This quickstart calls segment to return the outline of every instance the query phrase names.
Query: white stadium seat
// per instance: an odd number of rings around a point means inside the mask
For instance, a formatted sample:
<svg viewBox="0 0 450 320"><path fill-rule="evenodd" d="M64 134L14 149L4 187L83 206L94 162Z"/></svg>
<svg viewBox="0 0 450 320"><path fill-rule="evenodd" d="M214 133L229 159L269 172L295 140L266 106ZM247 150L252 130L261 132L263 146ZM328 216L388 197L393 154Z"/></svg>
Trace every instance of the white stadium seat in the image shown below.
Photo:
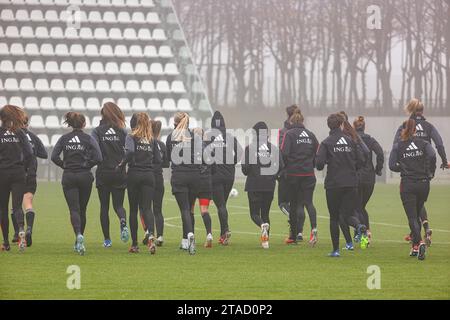
<svg viewBox="0 0 450 320"><path fill-rule="evenodd" d="M153 58L158 57L158 54L155 47L151 45L147 45L144 49L144 56L147 58Z"/></svg>
<svg viewBox="0 0 450 320"><path fill-rule="evenodd" d="M110 89L109 84L107 80L97 80L96 85L96 91L101 92L110 92Z"/></svg>
<svg viewBox="0 0 450 320"><path fill-rule="evenodd" d="M149 12L147 15L146 19L147 23L152 24L157 24L161 23L160 19L157 13L155 12Z"/></svg>
<svg viewBox="0 0 450 320"><path fill-rule="evenodd" d="M21 107L23 106L23 102L21 97L15 96L14 96L9 99L9 104Z"/></svg>
<svg viewBox="0 0 450 320"><path fill-rule="evenodd" d="M126 89L127 91L132 93L136 93L140 92L140 88L139 83L137 80L128 80L126 84Z"/></svg>
<svg viewBox="0 0 450 320"><path fill-rule="evenodd" d="M186 93L186 90L182 81L173 81L171 85L171 91L175 93Z"/></svg>
<svg viewBox="0 0 450 320"><path fill-rule="evenodd" d="M80 97L74 97L71 101L70 108L73 110L78 111L82 111L86 110L86 105L85 107L84 99Z"/></svg>
<svg viewBox="0 0 450 320"><path fill-rule="evenodd" d="M113 57L114 55L114 53L112 47L109 45L101 45L100 50L99 49L100 56L105 57Z"/></svg>
<svg viewBox="0 0 450 320"><path fill-rule="evenodd" d="M60 72L63 74L73 74L74 72L74 67L71 61L63 61L60 65Z"/></svg>
<svg viewBox="0 0 450 320"><path fill-rule="evenodd" d="M116 45L114 51L114 55L118 57L127 57L128 55L128 51L126 46L124 45Z"/></svg>
<svg viewBox="0 0 450 320"><path fill-rule="evenodd" d="M83 5L88 6L97 6L97 4L96 0L81 0L83 1Z"/></svg>
<svg viewBox="0 0 450 320"><path fill-rule="evenodd" d="M119 98L117 102L117 104L123 111L127 111L131 110L131 106L130 102L128 98Z"/></svg>
<svg viewBox="0 0 450 320"><path fill-rule="evenodd" d="M33 43L30 43L26 45L25 50L25 54L28 56L36 56L40 55L39 48L37 44Z"/></svg>
<svg viewBox="0 0 450 320"><path fill-rule="evenodd" d="M4 73L13 72L14 72L14 68L13 63L9 60L2 60L0 63L0 72Z"/></svg>
<svg viewBox="0 0 450 320"><path fill-rule="evenodd" d="M116 7L123 7L127 6L125 4L125 0L112 0L112 5Z"/></svg>
<svg viewBox="0 0 450 320"><path fill-rule="evenodd" d="M42 116L38 115L32 115L30 118L29 122L29 126L32 128L41 129L41 128L45 128L44 120L43 120Z"/></svg>
<svg viewBox="0 0 450 320"><path fill-rule="evenodd" d="M30 14L30 20L34 22L41 22L45 21L43 13L41 10L32 10Z"/></svg>
<svg viewBox="0 0 450 320"><path fill-rule="evenodd" d="M146 22L145 18L144 13L140 12L134 12L131 19L132 23L139 24L145 23Z"/></svg>
<svg viewBox="0 0 450 320"><path fill-rule="evenodd" d="M59 134L56 134L52 135L50 142L50 144L52 147L56 145L58 141L61 137L63 135Z"/></svg>
<svg viewBox="0 0 450 320"><path fill-rule="evenodd" d="M24 108L28 110L38 110L40 109L39 105L39 101L38 101L37 97L30 96L30 97L25 98L24 104Z"/></svg>
<svg viewBox="0 0 450 320"><path fill-rule="evenodd" d="M140 28L142 29L139 29L137 37L139 38L139 40L149 41L153 39L152 38L150 30L145 28Z"/></svg>
<svg viewBox="0 0 450 320"><path fill-rule="evenodd" d="M40 50L40 54L43 56L53 56L55 55L54 50L52 44L48 43L45 43L41 45Z"/></svg>
<svg viewBox="0 0 450 320"><path fill-rule="evenodd" d="M13 11L9 9L3 9L1 12L0 16L0 20L5 21L14 21L15 19L15 17Z"/></svg>
<svg viewBox="0 0 450 320"><path fill-rule="evenodd" d="M50 143L49 138L47 134L38 134L37 136L41 141L44 146L44 147L49 148L51 146Z"/></svg>
<svg viewBox="0 0 450 320"><path fill-rule="evenodd" d="M132 104L132 110L135 111L145 111L147 110L146 105L144 99L140 98L134 98Z"/></svg>
<svg viewBox="0 0 450 320"><path fill-rule="evenodd" d="M114 92L125 92L125 86L122 80L116 80L118 79L111 81L111 91Z"/></svg>
<svg viewBox="0 0 450 320"><path fill-rule="evenodd" d="M55 104L54 103L53 98L49 97L42 97L40 101L40 108L43 110L47 110L47 111L51 110L55 110L56 108Z"/></svg>
<svg viewBox="0 0 450 320"><path fill-rule="evenodd" d="M86 102L86 106L87 110L96 111L100 110L101 108L101 106L99 100L96 98L88 98Z"/></svg>
<svg viewBox="0 0 450 320"><path fill-rule="evenodd" d="M180 74L178 70L178 68L176 64L174 63L168 63L165 65L164 72L167 75L171 75L175 76Z"/></svg>
<svg viewBox="0 0 450 320"><path fill-rule="evenodd" d="M176 104L174 99L164 99L162 105L162 106L163 111L176 111L177 109Z"/></svg>
<svg viewBox="0 0 450 320"><path fill-rule="evenodd" d="M187 99L179 99L177 105L177 109L180 111L192 111L192 107L189 100Z"/></svg>
<svg viewBox="0 0 450 320"><path fill-rule="evenodd" d="M4 86L6 91L17 91L19 90L19 86L17 80L14 78L9 78L5 80Z"/></svg>
<svg viewBox="0 0 450 320"><path fill-rule="evenodd" d="M91 122L89 117L85 117L85 128L88 129L92 128Z"/></svg>
<svg viewBox="0 0 450 320"><path fill-rule="evenodd" d="M122 62L120 66L120 73L123 74L129 75L134 74L134 72L133 65L131 63L127 62Z"/></svg>
<svg viewBox="0 0 450 320"><path fill-rule="evenodd" d="M95 57L99 56L99 54L98 50L97 45L93 44L88 44L85 48L85 55L89 57Z"/></svg>
<svg viewBox="0 0 450 320"><path fill-rule="evenodd" d="M3 85L3 81L0 77L0 91L1 91L5 90ZM7 98L5 98L1 96L0 95L0 99L3 99L0 101L4 101L2 100ZM7 103L0 103L0 106L2 106Z"/></svg>
<svg viewBox="0 0 450 320"><path fill-rule="evenodd" d="M20 9L16 11L15 20L22 22L25 22L30 20L27 10Z"/></svg>
<svg viewBox="0 0 450 320"><path fill-rule="evenodd" d="M152 98L148 100L148 107L149 111L161 111L162 109L160 100L156 98Z"/></svg>
<svg viewBox="0 0 450 320"><path fill-rule="evenodd" d="M58 13L54 10L47 10L45 13L45 21L50 22L58 22L59 20Z"/></svg>
<svg viewBox="0 0 450 320"><path fill-rule="evenodd" d="M62 92L66 90L64 83L62 79L52 79L50 83L50 87L51 91L56 92Z"/></svg>
<svg viewBox="0 0 450 320"><path fill-rule="evenodd" d="M98 74L96 75L104 74L105 72L102 62L96 61L95 61L91 63L90 68L90 72L93 74Z"/></svg>
<svg viewBox="0 0 450 320"><path fill-rule="evenodd" d="M170 87L168 82L164 80L161 80L157 82L156 88L157 92L162 93L169 93L171 92Z"/></svg>
<svg viewBox="0 0 450 320"><path fill-rule="evenodd" d="M118 28L111 28L109 31L109 38L111 38L113 40L122 40L122 34L120 29Z"/></svg>
<svg viewBox="0 0 450 320"><path fill-rule="evenodd" d="M107 29L101 28L96 28L94 32L94 38L97 40L108 40L108 34L106 30Z"/></svg>
<svg viewBox="0 0 450 320"><path fill-rule="evenodd" d="M57 116L53 115L50 115L46 117L45 123L45 127L49 129L57 129L61 128L61 125L59 120Z"/></svg>
<svg viewBox="0 0 450 320"><path fill-rule="evenodd" d="M59 73L59 69L58 64L56 61L47 61L46 65L45 66L45 72L49 74L57 74Z"/></svg>
<svg viewBox="0 0 450 320"><path fill-rule="evenodd" d="M91 23L102 23L102 17L100 12L98 11L90 11L88 17L88 21Z"/></svg>
<svg viewBox="0 0 450 320"><path fill-rule="evenodd" d="M92 29L86 27L82 27L79 34L80 38L86 40L92 40L94 37L92 31Z"/></svg>
<svg viewBox="0 0 450 320"><path fill-rule="evenodd" d="M140 62L135 65L135 73L139 75L147 75L149 72L147 64L143 62Z"/></svg>
<svg viewBox="0 0 450 320"><path fill-rule="evenodd" d="M24 26L23 28L22 26L20 33L22 38L27 39L33 39L34 37L34 33L32 27L28 26Z"/></svg>
<svg viewBox="0 0 450 320"><path fill-rule="evenodd" d="M79 92L80 90L80 89L79 85L78 80L74 79L68 79L66 82L66 91L71 92Z"/></svg>
<svg viewBox="0 0 450 320"><path fill-rule="evenodd" d="M70 56L68 48L66 44L57 44L55 48L55 55L58 56L64 56L62 57Z"/></svg>
<svg viewBox="0 0 450 320"><path fill-rule="evenodd" d="M55 5L60 6L68 6L69 4L69 0L55 0Z"/></svg>
<svg viewBox="0 0 450 320"><path fill-rule="evenodd" d="M139 58L144 56L142 51L141 46L137 45L132 45L129 50L129 54L132 58L133 57Z"/></svg>
<svg viewBox="0 0 450 320"><path fill-rule="evenodd" d="M111 6L111 1L109 0L98 0L98 6L108 7Z"/></svg>
<svg viewBox="0 0 450 320"><path fill-rule="evenodd" d="M71 106L70 107L69 99L65 97L58 97L55 102L55 106L57 110L70 110Z"/></svg>
<svg viewBox="0 0 450 320"><path fill-rule="evenodd" d="M77 29L72 27L67 27L69 28L66 28L64 33L64 37L69 40L77 40L79 38L78 31Z"/></svg>
<svg viewBox="0 0 450 320"><path fill-rule="evenodd" d="M81 83L81 91L84 92L95 92L95 87L94 82L90 79L83 79Z"/></svg>
<svg viewBox="0 0 450 320"><path fill-rule="evenodd" d="M112 11L105 11L103 15L103 22L106 23L115 23L117 22L115 13Z"/></svg>
<svg viewBox="0 0 450 320"><path fill-rule="evenodd" d="M152 36L153 40L162 41L166 41L167 39L166 34L165 36L165 31L162 29L155 29Z"/></svg>
<svg viewBox="0 0 450 320"><path fill-rule="evenodd" d="M163 75L164 73L164 71L162 65L159 63L152 63L150 67L150 74L155 75Z"/></svg>
<svg viewBox="0 0 450 320"><path fill-rule="evenodd" d="M82 45L78 44L72 44L70 47L70 55L74 57L83 57L84 55L84 53Z"/></svg>
<svg viewBox="0 0 450 320"><path fill-rule="evenodd" d="M131 18L128 12L124 11L120 11L122 12L119 12L118 17L117 19L119 23L128 24L132 22Z"/></svg>
<svg viewBox="0 0 450 320"><path fill-rule="evenodd" d="M126 5L129 7L135 8L140 6L139 0L126 0Z"/></svg>
<svg viewBox="0 0 450 320"><path fill-rule="evenodd" d="M146 7L150 8L151 7L155 7L155 3L154 5L153 0L140 0L140 3L142 7Z"/></svg>
<svg viewBox="0 0 450 320"><path fill-rule="evenodd" d="M107 62L105 66L105 68L106 74L113 75L121 74L118 66L116 62Z"/></svg>
<svg viewBox="0 0 450 320"><path fill-rule="evenodd" d="M38 26L35 31L35 35L37 39L49 39L50 37L49 33L47 28L43 26Z"/></svg>
<svg viewBox="0 0 450 320"><path fill-rule="evenodd" d="M87 62L83 61L77 61L75 65L75 72L78 74L89 74L90 72L89 66L88 66Z"/></svg>
<svg viewBox="0 0 450 320"><path fill-rule="evenodd" d="M13 43L10 47L10 51L11 55L16 56L23 56L25 54L23 46L21 43Z"/></svg>
<svg viewBox="0 0 450 320"><path fill-rule="evenodd" d="M154 87L154 82L151 80L144 80L141 85L141 90L145 93L152 93L156 92L155 85Z"/></svg>
<svg viewBox="0 0 450 320"><path fill-rule="evenodd" d="M7 44L5 43L0 43L0 55L9 55L9 49Z"/></svg>
<svg viewBox="0 0 450 320"><path fill-rule="evenodd" d="M34 87L32 79L29 79L25 78L20 81L20 90L23 91L34 91Z"/></svg>
<svg viewBox="0 0 450 320"><path fill-rule="evenodd" d="M137 36L135 29L131 28L126 28L123 33L123 38L126 40L136 40L138 39Z"/></svg>
<svg viewBox="0 0 450 320"><path fill-rule="evenodd" d="M64 33L62 29L63 28L57 27L52 27L50 31L50 38L55 39L64 39Z"/></svg>

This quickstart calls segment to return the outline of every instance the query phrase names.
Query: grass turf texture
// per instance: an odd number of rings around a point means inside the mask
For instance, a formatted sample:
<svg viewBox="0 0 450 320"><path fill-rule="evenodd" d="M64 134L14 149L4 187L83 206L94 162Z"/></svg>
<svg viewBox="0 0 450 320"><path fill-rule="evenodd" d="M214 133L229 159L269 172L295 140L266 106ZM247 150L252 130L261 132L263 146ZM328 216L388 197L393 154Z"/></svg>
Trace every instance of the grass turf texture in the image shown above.
<svg viewBox="0 0 450 320"><path fill-rule="evenodd" d="M102 246L103 239L99 219L99 202L94 188L89 206L87 228L85 234L87 253L83 257L73 251L74 236L70 224L68 211L60 185L56 183L40 183L35 203L36 217L32 247L20 254L14 245L10 252L0 252L0 299L432 299L450 299L450 249L449 186L433 186L427 206L434 234L432 247L428 251L427 259L422 262L409 256L409 244L401 240L408 231L407 222L398 193L398 186L378 185L368 207L372 222L373 245L365 251L358 248L353 252L341 251L341 258L333 259L326 256L331 249L328 215L322 184L317 187L315 201L318 213L319 243L312 249L304 242L296 246L285 246L284 239L288 229L285 216L279 211L274 198L271 214L271 237L269 250L261 249L259 242L259 229L250 221L246 195L238 183L239 196L229 200L230 227L233 233L231 246L222 247L217 244L219 226L215 206L211 207L215 240L213 249L202 248L205 235L202 218L196 213L197 254L193 257L178 249L180 241L181 221L176 204L167 187L164 208L166 221L164 246L152 257L141 244L141 253L134 255L127 252L129 245L119 240L119 223L114 213L110 212L113 247L106 249ZM66 286L68 265L79 265L81 269L81 290L68 290ZM366 284L368 276L367 267L371 265L378 265L381 269L381 290L368 290ZM309 234L309 219L304 228ZM341 235L341 248L345 244ZM144 235L140 228L139 239Z"/></svg>

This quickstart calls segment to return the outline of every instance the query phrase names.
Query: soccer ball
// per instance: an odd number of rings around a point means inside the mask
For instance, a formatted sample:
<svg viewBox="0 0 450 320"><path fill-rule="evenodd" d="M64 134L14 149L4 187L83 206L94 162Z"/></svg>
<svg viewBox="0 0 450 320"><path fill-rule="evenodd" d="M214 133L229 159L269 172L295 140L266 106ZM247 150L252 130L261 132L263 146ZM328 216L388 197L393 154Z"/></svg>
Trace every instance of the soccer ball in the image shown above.
<svg viewBox="0 0 450 320"><path fill-rule="evenodd" d="M234 189L231 189L230 193L230 197L231 197L233 198L238 196L238 194L239 194L237 189L233 188Z"/></svg>

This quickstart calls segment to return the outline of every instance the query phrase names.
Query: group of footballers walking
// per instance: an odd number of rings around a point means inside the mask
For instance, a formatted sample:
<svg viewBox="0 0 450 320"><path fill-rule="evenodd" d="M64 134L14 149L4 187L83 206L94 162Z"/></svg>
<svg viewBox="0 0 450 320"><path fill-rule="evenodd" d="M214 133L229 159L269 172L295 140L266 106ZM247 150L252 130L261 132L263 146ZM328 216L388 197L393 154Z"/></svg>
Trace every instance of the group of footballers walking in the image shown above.
<svg viewBox="0 0 450 320"><path fill-rule="evenodd" d="M226 128L224 119L220 112L214 112L210 129L189 129L189 114L182 112L174 114L174 127L164 143L160 138L161 122L152 120L147 113L135 113L130 120L131 131L127 133L124 113L116 104L107 101L101 110L102 120L90 135L84 132L86 121L84 115L69 111L65 116L65 122L72 130L57 141L50 160L63 169L62 186L75 236L74 250L82 255L86 252L84 235L87 209L94 179L91 169L96 166L95 180L100 202L100 219L106 248L111 247L109 214L110 200L120 223L120 239L126 243L131 236L130 253L139 253L138 239L139 219L144 229L143 243L151 254L155 254L157 247L163 245L164 220L163 215L164 182L163 168L171 168L171 188L180 211L183 229L180 248L195 255L194 214L197 198L206 232L205 248L211 248L213 243L212 225L209 209L211 199L217 208L220 225L219 244L226 246L230 241L231 234L228 222L227 202L234 183L236 164L241 163L241 171L246 177L245 189L247 193L251 219L261 231L261 247L269 249L270 221L269 214L278 180L278 206L288 219L290 232L285 242L290 245L302 241L306 209L311 225L309 242L313 247L318 241L317 217L313 196L316 184L315 170L327 169L325 184L327 204L330 216L330 231L333 248L329 257L340 257L339 234L342 229L346 244L344 250L354 250L354 242L366 249L371 241L369 215L366 208L374 189L376 175L382 175L384 160L383 151L379 143L365 132L365 119L361 115L351 123L344 111L328 116L329 136L320 143L313 132L305 127L303 114L296 105L286 108L288 117L279 133L277 144L271 143L267 123L259 122L253 126L253 138L244 150L235 137ZM419 100L414 99L405 107L410 116L398 129L389 159L389 169L401 174L400 194L411 232L407 238L412 244L410 255L423 260L432 235L424 205L427 199L436 168L436 156L431 144L433 140L442 162L441 169L449 168L442 140L437 130L423 116L424 106ZM21 107L7 105L0 109L0 215L3 238L2 251L9 251L9 199L12 195L12 221L15 231L13 242L17 242L20 250L31 246L34 219L33 198L36 191L37 158L48 158L47 152L38 137L28 130L28 117ZM129 226L124 206L125 190L128 194L129 210ZM422 225L425 231L423 239L421 233ZM355 229L353 238L349 227Z"/></svg>

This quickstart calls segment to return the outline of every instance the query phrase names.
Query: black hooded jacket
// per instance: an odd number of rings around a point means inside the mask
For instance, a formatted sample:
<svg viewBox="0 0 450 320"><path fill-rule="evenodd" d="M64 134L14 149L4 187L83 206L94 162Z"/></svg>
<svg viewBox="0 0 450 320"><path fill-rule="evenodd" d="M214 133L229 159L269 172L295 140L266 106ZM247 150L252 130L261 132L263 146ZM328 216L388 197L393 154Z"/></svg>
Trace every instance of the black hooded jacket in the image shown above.
<svg viewBox="0 0 450 320"><path fill-rule="evenodd" d="M0 127L0 170L13 170L17 169L21 171L23 170L28 171L31 165L33 154L32 146L30 144L26 136L25 132L21 129L14 133L3 127Z"/></svg>
<svg viewBox="0 0 450 320"><path fill-rule="evenodd" d="M304 125L293 125L283 135L280 148L283 155L283 159L286 166L285 170L287 175L296 176L314 176L315 158L319 143L315 135L304 127Z"/></svg>
<svg viewBox="0 0 450 320"><path fill-rule="evenodd" d="M367 155L365 163L358 171L359 182L363 184L375 184L375 175L377 174L381 175L384 163L384 153L382 148L378 142L374 138L367 134L362 130L357 130L358 135L370 151ZM376 156L376 167L374 167L373 162L373 152Z"/></svg>
<svg viewBox="0 0 450 320"><path fill-rule="evenodd" d="M213 184L225 180L234 180L235 176L235 166L241 159L243 150L235 136L226 131L225 121L222 115L219 111L216 111L211 120L211 129L205 133L206 140L211 141L207 147L211 149L211 153L215 160L215 169L212 176Z"/></svg>
<svg viewBox="0 0 450 320"><path fill-rule="evenodd" d="M435 145L439 155L442 161L442 163L446 164L448 163L444 145L441 136L438 131L431 123L427 121L425 117L421 115L411 115L410 119L415 120L416 124L416 137L424 140L430 143L433 141ZM403 125L400 125L395 135L393 144L400 143L400 136L403 129Z"/></svg>
<svg viewBox="0 0 450 320"><path fill-rule="evenodd" d="M258 122L253 128L256 133L251 144L245 148L245 155L242 164L242 173L247 176L245 187L245 191L250 192L258 191L273 192L275 188L276 179L283 168L284 164L281 153L277 147L269 142L268 137L268 126L263 122Z"/></svg>
<svg viewBox="0 0 450 320"><path fill-rule="evenodd" d="M41 140L33 133L27 129L23 129L28 140L32 148L33 152L33 154L30 161L30 165L27 171L27 176L31 176L35 177L37 173L37 169L38 165L37 158L46 159L48 158L48 154Z"/></svg>

